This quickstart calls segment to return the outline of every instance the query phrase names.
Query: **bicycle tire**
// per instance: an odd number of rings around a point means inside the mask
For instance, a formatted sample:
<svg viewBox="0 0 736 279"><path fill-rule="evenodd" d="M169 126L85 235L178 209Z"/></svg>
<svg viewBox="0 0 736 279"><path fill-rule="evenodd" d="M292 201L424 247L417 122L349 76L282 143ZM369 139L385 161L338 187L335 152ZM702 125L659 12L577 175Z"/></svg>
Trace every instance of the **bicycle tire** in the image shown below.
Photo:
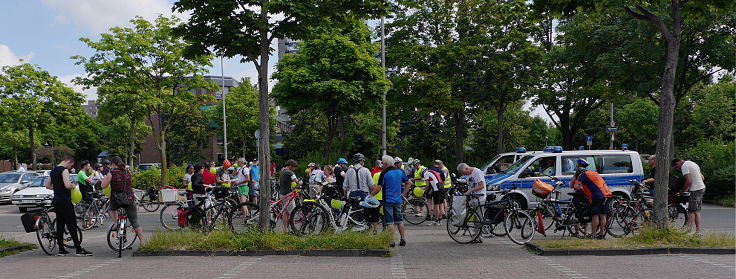
<svg viewBox="0 0 736 279"><path fill-rule="evenodd" d="M669 204L668 207L668 216L669 222L671 222L674 227L680 229L684 228L687 224L688 219L688 215L685 209L684 209L678 204Z"/></svg>
<svg viewBox="0 0 736 279"><path fill-rule="evenodd" d="M328 210L318 203L307 201L294 208L290 214L288 222L289 222L290 231L295 234L300 236L313 235L317 235L322 233L326 230L329 217L327 211Z"/></svg>
<svg viewBox="0 0 736 279"><path fill-rule="evenodd" d="M467 213L461 225L455 225L453 219L453 212L451 211L449 212L447 221L446 222L446 226L448 234L455 242L462 244L466 244L471 242L479 238L481 234L483 223L480 217L476 210L472 210ZM459 219L454 221L460 221Z"/></svg>
<svg viewBox="0 0 736 279"><path fill-rule="evenodd" d="M607 216L606 233L611 236L615 238L619 238L625 236L629 234L624 218L623 219L627 206L627 205L617 200L615 200L609 204L609 213Z"/></svg>
<svg viewBox="0 0 736 279"><path fill-rule="evenodd" d="M161 224L165 229L170 230L178 230L182 229L178 223L178 208L182 205L178 204L169 204L164 206L161 210L159 214L159 219Z"/></svg>
<svg viewBox="0 0 736 279"><path fill-rule="evenodd" d="M239 203L236 207L231 208L228 218L228 223L230 230L234 233L245 233L259 229L258 228L258 221L260 213L260 207L256 204L249 202ZM245 206L245 210L243 209Z"/></svg>
<svg viewBox="0 0 736 279"><path fill-rule="evenodd" d="M65 225L64 228L63 240L62 245L67 248L75 248L74 244L68 229ZM80 246L83 240L82 230L77 225L77 231L80 244ZM56 219L54 219L51 224L52 228L56 228Z"/></svg>
<svg viewBox="0 0 736 279"><path fill-rule="evenodd" d="M125 224L124 220L118 222L117 234L118 244L118 251L117 249L118 254L118 258L121 258L124 244L127 231L125 225Z"/></svg>
<svg viewBox="0 0 736 279"><path fill-rule="evenodd" d="M145 210L149 212L153 212L157 211L160 207L161 205L158 203L152 200L150 195L147 193L141 197L140 204L140 206Z"/></svg>
<svg viewBox="0 0 736 279"><path fill-rule="evenodd" d="M423 199L417 198L412 198L407 200L402 208L402 214L405 220L409 223L415 225L419 225L426 221L429 217L429 207ZM424 212L423 214L422 209Z"/></svg>
<svg viewBox="0 0 736 279"><path fill-rule="evenodd" d="M46 216L41 216L36 222L36 235L39 242L39 245L42 249L47 255L53 255L57 248L57 243L55 234L55 230L51 223Z"/></svg>
<svg viewBox="0 0 736 279"><path fill-rule="evenodd" d="M120 224L118 222L111 224L108 229L107 236L107 241L108 245L113 251L118 252L119 248L121 244L126 244L123 246L123 250L129 248L134 244L137 239L137 234L133 231L131 222L126 221L124 227L122 236L120 236L118 230L113 228ZM133 241L127 241L127 232L129 231L133 232ZM120 238L118 237L122 237L123 241L113 241L115 240Z"/></svg>
<svg viewBox="0 0 736 279"><path fill-rule="evenodd" d="M83 216L81 221L81 225L79 227L84 231L88 230L94 227L99 221L98 217L97 217L99 213L99 209L93 204L88 207Z"/></svg>
<svg viewBox="0 0 736 279"><path fill-rule="evenodd" d="M511 210L505 217L503 222L506 233L510 240L518 245L522 245L532 240L536 232L534 219L526 212L522 210Z"/></svg>

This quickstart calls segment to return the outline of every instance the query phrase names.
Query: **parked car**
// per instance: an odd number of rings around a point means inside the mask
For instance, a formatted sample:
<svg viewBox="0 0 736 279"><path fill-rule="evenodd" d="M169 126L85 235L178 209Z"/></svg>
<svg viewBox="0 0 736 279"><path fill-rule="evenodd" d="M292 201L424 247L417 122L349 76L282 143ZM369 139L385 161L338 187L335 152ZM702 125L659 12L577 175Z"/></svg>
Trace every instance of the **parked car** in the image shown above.
<svg viewBox="0 0 736 279"><path fill-rule="evenodd" d="M51 206L51 201L53 197L53 190L46 189L45 186L46 181L50 177L47 175L43 175L35 178L26 188L15 193L12 197L12 204L18 206L20 212L25 212L30 208L34 208L47 207ZM78 183L76 174L70 174L70 180L76 186Z"/></svg>
<svg viewBox="0 0 736 279"><path fill-rule="evenodd" d="M14 193L27 187L28 184L36 178L40 174L33 172L20 172L10 171L8 172L0 173L0 203L11 203L11 198Z"/></svg>
<svg viewBox="0 0 736 279"><path fill-rule="evenodd" d="M545 152L535 152L525 155L508 167L505 171L493 174L487 173L485 177L487 190L493 191L515 187L510 196L525 208L533 208L540 200L531 193L533 182L538 179L544 182L552 184L551 179L544 174L543 160L552 159L554 171L553 175L565 183L560 190L562 194L561 198L568 198L567 193L573 192L568 186L576 170L576 162L578 158L582 158L591 163L587 169L598 172L611 190L612 194L630 199L632 186L629 180L641 181L644 176L641 158L637 152L631 151L586 150L582 151L563 151L561 147L553 148L545 148Z"/></svg>
<svg viewBox="0 0 736 279"><path fill-rule="evenodd" d="M147 170L153 168L160 168L161 163L146 163L142 164L139 164L138 169L141 170Z"/></svg>

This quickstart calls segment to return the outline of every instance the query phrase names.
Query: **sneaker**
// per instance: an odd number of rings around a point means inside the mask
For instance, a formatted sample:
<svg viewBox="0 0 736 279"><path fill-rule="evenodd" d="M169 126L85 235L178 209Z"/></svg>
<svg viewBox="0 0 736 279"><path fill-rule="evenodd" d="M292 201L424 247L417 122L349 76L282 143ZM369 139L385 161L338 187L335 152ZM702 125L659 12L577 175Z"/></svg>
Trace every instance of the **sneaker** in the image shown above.
<svg viewBox="0 0 736 279"><path fill-rule="evenodd" d="M399 246L406 246L406 241L403 239L401 239L399 243Z"/></svg>
<svg viewBox="0 0 736 279"><path fill-rule="evenodd" d="M437 220L436 222L435 220L435 224L438 226L442 226L442 221L441 220Z"/></svg>
<svg viewBox="0 0 736 279"><path fill-rule="evenodd" d="M482 239L480 238L478 238L474 240L468 243L483 243Z"/></svg>
<svg viewBox="0 0 736 279"><path fill-rule="evenodd" d="M605 238L605 234L600 234L596 236L595 239L604 240Z"/></svg>
<svg viewBox="0 0 736 279"><path fill-rule="evenodd" d="M394 242L390 243L389 247L390 246L391 247L395 247L395 243Z"/></svg>
<svg viewBox="0 0 736 279"><path fill-rule="evenodd" d="M76 251L76 256L92 256L93 253L82 248Z"/></svg>
<svg viewBox="0 0 736 279"><path fill-rule="evenodd" d="M69 252L67 250L63 249L59 249L59 250L56 255L59 256L64 256L69 254Z"/></svg>

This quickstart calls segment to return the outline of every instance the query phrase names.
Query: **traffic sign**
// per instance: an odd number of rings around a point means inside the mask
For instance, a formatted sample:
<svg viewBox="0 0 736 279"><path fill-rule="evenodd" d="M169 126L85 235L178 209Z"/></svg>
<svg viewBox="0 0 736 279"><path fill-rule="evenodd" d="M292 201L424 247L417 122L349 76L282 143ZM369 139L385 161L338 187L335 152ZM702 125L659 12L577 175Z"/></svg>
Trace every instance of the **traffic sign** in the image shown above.
<svg viewBox="0 0 736 279"><path fill-rule="evenodd" d="M587 136L586 138L586 142L587 144L585 145L591 146L592 144L593 137L591 136Z"/></svg>
<svg viewBox="0 0 736 279"><path fill-rule="evenodd" d="M615 132L617 131L617 127L613 126L615 127L608 127L607 130L609 132Z"/></svg>

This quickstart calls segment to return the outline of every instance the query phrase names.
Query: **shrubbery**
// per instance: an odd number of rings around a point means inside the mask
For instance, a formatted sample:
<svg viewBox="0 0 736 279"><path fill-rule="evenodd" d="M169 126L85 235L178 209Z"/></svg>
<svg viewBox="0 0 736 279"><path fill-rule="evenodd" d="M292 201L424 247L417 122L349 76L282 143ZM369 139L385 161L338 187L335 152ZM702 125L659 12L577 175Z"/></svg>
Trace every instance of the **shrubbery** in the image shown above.
<svg viewBox="0 0 736 279"><path fill-rule="evenodd" d="M135 172L133 175L133 186L136 188L142 188L140 189L151 187L160 188L161 178L161 169L157 168L152 168L152 169L141 171ZM167 181L167 186L172 186L178 188L182 188L181 181L185 172L185 166L172 166L168 168ZM146 184L148 186L143 187L142 184Z"/></svg>
<svg viewBox="0 0 736 279"><path fill-rule="evenodd" d="M710 198L726 196L733 196L736 183L736 146L733 141L728 142L718 141L703 141L685 152L683 159L692 161L696 163L700 166L702 174L705 178L706 189L705 196Z"/></svg>

